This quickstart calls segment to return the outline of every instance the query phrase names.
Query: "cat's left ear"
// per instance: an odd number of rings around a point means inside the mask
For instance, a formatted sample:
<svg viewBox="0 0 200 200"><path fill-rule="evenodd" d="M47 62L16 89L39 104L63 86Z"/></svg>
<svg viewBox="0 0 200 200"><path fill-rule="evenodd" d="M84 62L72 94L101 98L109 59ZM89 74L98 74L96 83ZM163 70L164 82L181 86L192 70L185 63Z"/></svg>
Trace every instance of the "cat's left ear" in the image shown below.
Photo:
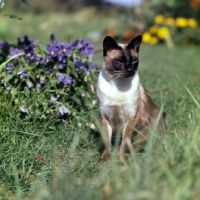
<svg viewBox="0 0 200 200"><path fill-rule="evenodd" d="M128 44L127 48L132 49L138 53L139 52L139 48L142 40L142 35L139 35L137 36L131 40L132 41Z"/></svg>

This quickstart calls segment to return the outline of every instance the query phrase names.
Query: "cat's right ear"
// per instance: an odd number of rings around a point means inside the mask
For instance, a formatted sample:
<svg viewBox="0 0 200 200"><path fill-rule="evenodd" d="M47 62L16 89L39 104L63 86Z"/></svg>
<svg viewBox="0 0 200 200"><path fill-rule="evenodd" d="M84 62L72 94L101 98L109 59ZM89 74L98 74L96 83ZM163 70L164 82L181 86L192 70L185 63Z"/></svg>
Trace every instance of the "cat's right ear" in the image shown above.
<svg viewBox="0 0 200 200"><path fill-rule="evenodd" d="M121 49L120 46L118 46L117 42L110 36L106 36L103 41L103 56L106 56L108 52L109 52L116 49Z"/></svg>

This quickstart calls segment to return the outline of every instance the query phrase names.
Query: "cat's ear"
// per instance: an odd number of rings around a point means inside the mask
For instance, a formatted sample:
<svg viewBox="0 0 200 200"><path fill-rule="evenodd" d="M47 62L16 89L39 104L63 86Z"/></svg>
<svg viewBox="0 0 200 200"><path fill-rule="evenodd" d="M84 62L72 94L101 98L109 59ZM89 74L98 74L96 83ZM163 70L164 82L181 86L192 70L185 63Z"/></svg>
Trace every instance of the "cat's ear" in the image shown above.
<svg viewBox="0 0 200 200"><path fill-rule="evenodd" d="M119 47L116 41L110 36L106 36L103 41L103 55L106 56L107 54L107 52L117 49L121 49L120 45Z"/></svg>
<svg viewBox="0 0 200 200"><path fill-rule="evenodd" d="M139 35L137 36L131 40L127 47L127 48L132 49L138 53L139 51L140 46L142 39L142 35Z"/></svg>

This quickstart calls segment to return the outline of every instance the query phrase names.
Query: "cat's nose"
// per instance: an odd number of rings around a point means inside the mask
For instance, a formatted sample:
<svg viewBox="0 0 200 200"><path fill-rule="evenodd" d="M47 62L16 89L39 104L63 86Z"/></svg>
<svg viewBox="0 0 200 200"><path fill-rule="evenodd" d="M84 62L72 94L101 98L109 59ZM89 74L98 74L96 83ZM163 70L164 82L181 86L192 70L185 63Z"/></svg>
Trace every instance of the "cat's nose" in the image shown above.
<svg viewBox="0 0 200 200"><path fill-rule="evenodd" d="M131 67L127 67L126 70L126 71L128 74L132 74L133 70Z"/></svg>

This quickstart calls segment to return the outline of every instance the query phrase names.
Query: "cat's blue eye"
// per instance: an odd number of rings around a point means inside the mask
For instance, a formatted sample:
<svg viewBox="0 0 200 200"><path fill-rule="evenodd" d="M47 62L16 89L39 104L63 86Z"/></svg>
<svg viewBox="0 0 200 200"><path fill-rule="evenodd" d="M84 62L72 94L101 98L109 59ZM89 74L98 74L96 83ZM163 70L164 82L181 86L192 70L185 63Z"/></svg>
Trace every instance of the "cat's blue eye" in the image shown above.
<svg viewBox="0 0 200 200"><path fill-rule="evenodd" d="M118 63L122 63L122 60L120 59L116 59L114 60Z"/></svg>
<svg viewBox="0 0 200 200"><path fill-rule="evenodd" d="M132 58L132 61L130 62L135 63L137 62L137 58Z"/></svg>

